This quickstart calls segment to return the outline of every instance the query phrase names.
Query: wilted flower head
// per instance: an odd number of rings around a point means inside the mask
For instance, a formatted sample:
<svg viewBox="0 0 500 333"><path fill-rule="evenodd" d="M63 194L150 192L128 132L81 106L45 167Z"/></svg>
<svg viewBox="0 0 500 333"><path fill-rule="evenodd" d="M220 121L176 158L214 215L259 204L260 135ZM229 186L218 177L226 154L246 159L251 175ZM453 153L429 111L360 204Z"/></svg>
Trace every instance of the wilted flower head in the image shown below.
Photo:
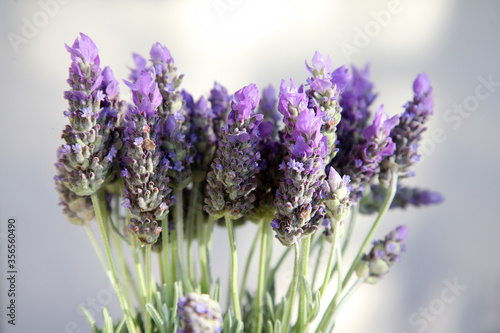
<svg viewBox="0 0 500 333"><path fill-rule="evenodd" d="M219 304L215 301L209 298L209 296L205 294L190 293L178 299L178 313L181 320L181 329L177 331L180 333L215 333L222 332L222 316Z"/></svg>

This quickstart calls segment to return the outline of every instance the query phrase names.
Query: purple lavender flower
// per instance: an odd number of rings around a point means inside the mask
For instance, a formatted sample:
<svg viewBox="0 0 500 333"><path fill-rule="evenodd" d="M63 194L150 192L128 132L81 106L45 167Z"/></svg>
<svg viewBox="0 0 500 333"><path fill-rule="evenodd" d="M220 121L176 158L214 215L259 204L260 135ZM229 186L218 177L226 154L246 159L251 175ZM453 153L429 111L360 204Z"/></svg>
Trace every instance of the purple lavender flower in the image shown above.
<svg viewBox="0 0 500 333"><path fill-rule="evenodd" d="M181 329L177 331L180 333L215 333L222 332L222 316L219 304L215 301L209 298L209 296L205 294L190 293L185 296L180 297L177 304L179 317L181 318Z"/></svg>
<svg viewBox="0 0 500 333"><path fill-rule="evenodd" d="M221 132L222 127L226 124L228 115L231 109L231 97L228 93L227 89L223 86L217 82L214 82L214 86L210 93L209 99L213 113L214 132L217 137L219 142L222 135Z"/></svg>
<svg viewBox="0 0 500 333"><path fill-rule="evenodd" d="M90 222L94 217L94 211L92 203L90 196L80 196L76 194L65 186L61 180L59 176L55 176L54 179L56 185L56 189L59 195L60 201L59 205L63 206L63 212L71 223L77 225L83 225Z"/></svg>
<svg viewBox="0 0 500 333"><path fill-rule="evenodd" d="M339 103L339 97L342 91L351 78L350 74L347 73L347 69L343 66L331 72L331 62L329 56L325 61L322 55L316 51L313 57L313 68L309 67L306 61L306 66L313 76L307 80L311 88L307 92L309 99L309 107L314 108L316 113L322 116L323 123L321 129L321 133L327 137L328 145L328 161L336 155L337 151L335 146L337 139L336 130L341 118L341 113L342 109Z"/></svg>
<svg viewBox="0 0 500 333"><path fill-rule="evenodd" d="M208 168L213 159L216 149L217 139L214 132L213 123L213 118L214 114L208 105L207 101L202 95L195 104L192 98L187 92L183 91L184 100L186 101L186 105L191 126L188 135L190 144L192 145L190 156L194 156L191 165L193 176L193 181L198 183L205 179L208 172Z"/></svg>
<svg viewBox="0 0 500 333"><path fill-rule="evenodd" d="M169 164L160 148L160 118L158 114L158 107L163 101L153 76L154 72L142 71L135 83L125 82L132 90L135 107L130 108L125 118L125 138L126 152L122 159L122 170L121 175L125 184L124 202L128 202L127 207L132 216L129 227L138 237L143 244L154 244L162 230L158 222L166 216L173 201L169 184L170 179L167 175Z"/></svg>
<svg viewBox="0 0 500 333"><path fill-rule="evenodd" d="M392 209L397 208L401 208L405 209L409 206L413 206L418 207L442 203L444 199L439 192L403 186L400 183L397 188L397 191L393 201L390 207ZM370 214L379 212L389 189L377 184L372 184L370 190L366 196L364 196L360 203L360 212L364 214Z"/></svg>
<svg viewBox="0 0 500 333"><path fill-rule="evenodd" d="M70 107L65 113L71 123L63 130L62 137L65 141L58 153L59 161L56 166L59 179L67 188L81 196L90 195L99 189L113 174L113 156L110 149L119 150L122 145L115 127L118 121L118 112L108 112L108 105L104 98L103 87L109 86L108 77L109 69L103 74L101 70L97 47L88 36L80 33L80 39L76 39L72 46L65 45L72 59L68 82L71 88L63 94L68 101Z"/></svg>
<svg viewBox="0 0 500 333"><path fill-rule="evenodd" d="M337 128L338 144L339 150L337 155L333 160L331 165L340 170L342 165L346 163L347 156L352 148L363 141L363 131L366 127L371 113L369 109L377 95L373 92L373 84L370 80L369 66L367 65L364 69L360 70L353 66L352 69L353 72L352 79L347 85L341 95L340 102L342 109L342 118Z"/></svg>
<svg viewBox="0 0 500 333"><path fill-rule="evenodd" d="M405 246L404 242L407 236L408 231L406 226L399 226L387 235L384 240L375 241L369 254L364 254L360 262L357 267L356 272L359 278L364 278L366 283L374 284L380 280L382 276L388 273L390 266L400 261L400 254L405 251Z"/></svg>
<svg viewBox="0 0 500 333"><path fill-rule="evenodd" d="M246 218L256 223L260 223L261 220L267 220L272 219L276 212L274 204L274 196L279 186L280 175L281 173L279 165L288 151L278 138L278 130L281 123L282 116L277 110L277 98L273 87L270 85L263 89L261 98L259 102L259 113L264 115L264 120L259 126L260 140L257 148L262 158L260 162L261 169L257 178L257 187L254 193L256 197L254 208Z"/></svg>
<svg viewBox="0 0 500 333"><path fill-rule="evenodd" d="M307 107L307 97L302 88L297 89L292 80L290 88L282 80L278 110L284 115L285 129L282 139L288 151L283 163L284 176L276 193L275 205L277 212L271 225L281 243L286 246L291 246L300 239L311 234L318 229L319 221L324 217L324 207L320 202L320 196L323 179L325 178L324 168L325 158L327 154L327 137L321 134L322 116Z"/></svg>
<svg viewBox="0 0 500 333"><path fill-rule="evenodd" d="M136 53L133 53L132 56L136 67L134 68L130 68L131 72L129 76L129 79L133 82L134 82L139 78L140 74L143 70L148 70L147 66L147 62L145 58L140 55Z"/></svg>
<svg viewBox="0 0 500 333"><path fill-rule="evenodd" d="M213 218L218 218L227 214L233 219L240 218L253 208L252 202L256 200L253 192L257 186L255 178L259 170L260 153L255 150L260 138L258 129L264 115L253 113L259 101L259 91L255 84L251 84L236 92L231 107L231 111L228 116L228 121L221 131L222 136L217 149L216 156L211 165L212 169L207 176L207 189L209 197L204 200L206 204L204 208Z"/></svg>
<svg viewBox="0 0 500 333"><path fill-rule="evenodd" d="M155 79L159 101L156 111L160 117L161 139L162 144L161 148L165 154L170 159L170 163L173 167L169 169L168 174L172 181L170 186L177 189L182 189L188 185L191 181L191 173L190 162L194 159L189 154L188 140L185 139L189 127L185 122L187 118L187 108L184 107L183 99L179 89L184 75L177 75L177 69L174 64L174 60L167 48L159 43L155 43L150 50L151 70L155 75ZM139 59L139 66L144 63Z"/></svg>
<svg viewBox="0 0 500 333"><path fill-rule="evenodd" d="M398 121L398 115L389 119L382 106L377 111L372 124L363 131L363 135L364 141L354 147L349 153L346 164L342 166L342 173L349 176L351 180L350 186L351 196L351 202L354 204L361 198L366 186L369 185L373 178L379 174L380 170L380 164L385 157L392 155L394 149L394 145L389 134Z"/></svg>
<svg viewBox="0 0 500 333"><path fill-rule="evenodd" d="M419 160L418 147L423 132L427 129L426 124L433 112L433 101L432 88L430 85L429 79L426 74L419 74L413 83L414 97L412 101L408 102L405 106L405 110L401 116L398 123L391 132L392 140L396 146L393 159L384 161L384 171L381 175L381 181L387 186L390 176L389 168L391 163L396 163L398 167L399 177L404 178L413 176L414 172L411 170L414 164Z"/></svg>

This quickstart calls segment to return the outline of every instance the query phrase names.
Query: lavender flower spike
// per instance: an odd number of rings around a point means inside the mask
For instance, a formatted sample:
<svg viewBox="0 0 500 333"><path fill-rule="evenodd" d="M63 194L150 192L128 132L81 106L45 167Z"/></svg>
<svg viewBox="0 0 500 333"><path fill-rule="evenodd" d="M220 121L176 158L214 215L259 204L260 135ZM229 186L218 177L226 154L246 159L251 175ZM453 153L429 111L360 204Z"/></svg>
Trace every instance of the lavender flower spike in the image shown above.
<svg viewBox="0 0 500 333"><path fill-rule="evenodd" d="M363 131L364 142L355 146L348 155L347 162L342 168L342 173L349 176L351 180L350 186L351 194L351 202L356 203L361 197L366 187L380 171L380 164L385 157L392 155L395 147L389 134L398 121L398 115L388 118L381 105L377 111L372 124Z"/></svg>
<svg viewBox="0 0 500 333"><path fill-rule="evenodd" d="M228 124L221 129L222 136L214 160L211 165L212 170L207 174L207 189L209 197L205 199L204 209L215 219L228 214L231 219L237 219L243 216L254 207L252 203L255 199L253 192L257 185L255 178L259 170L260 153L255 149L259 139L259 133L258 128L263 118L263 114L256 114L254 111L259 101L259 91L256 85L252 84L236 92L231 107L232 109L228 117Z"/></svg>
<svg viewBox="0 0 500 333"><path fill-rule="evenodd" d="M191 125L189 133L189 141L192 146L190 153L193 158L193 162L191 165L193 176L193 181L199 183L205 179L208 171L208 168L213 159L216 148L217 139L214 132L213 123L213 114L212 109L208 107L207 100L202 96L195 104L192 99L192 98L187 92L183 91L182 93L185 99L190 101L185 103L187 108L189 104L189 111L188 115L191 121Z"/></svg>
<svg viewBox="0 0 500 333"><path fill-rule="evenodd" d="M115 154L121 147L121 142L114 130L118 119L118 112L107 112L106 108L109 104L109 100L115 100L118 93L117 87L106 90L111 82L103 82L103 74L101 70L97 47L88 36L81 34L80 39L76 39L72 47L66 46L72 60L68 82L71 88L63 94L70 106L64 114L68 117L70 124L63 130L62 137L65 141L58 151L58 160L57 167L59 180L69 189L79 195L83 196L90 195L97 191L112 174L113 159ZM108 73L110 70L106 70L106 81L109 77Z"/></svg>
<svg viewBox="0 0 500 333"><path fill-rule="evenodd" d="M54 179L56 186L56 190L58 191L60 199L60 204L63 208L63 212L71 223L77 225L83 225L90 222L94 217L94 210L90 196L79 196L64 186L59 176L55 176Z"/></svg>
<svg viewBox="0 0 500 333"><path fill-rule="evenodd" d="M311 234L318 229L319 221L324 217L324 207L320 202L320 196L323 179L325 178L324 168L325 158L327 154L327 138L321 134L322 117L313 110L308 108L306 103L307 99L306 94L292 83L289 89L282 80L279 102L279 111L283 114L286 127L283 137L288 152L279 168L285 172L276 194L275 204L277 212L271 225L281 243L286 246L291 246L300 239Z"/></svg>
<svg viewBox="0 0 500 333"><path fill-rule="evenodd" d="M399 178L405 178L415 175L411 169L415 163L419 160L418 147L423 132L427 129L426 124L433 113L433 97L429 79L426 74L419 74L413 83L414 99L405 105L405 110L401 116L399 122L391 132L392 139L396 146L393 158L398 167L399 173ZM385 185L389 182L389 164L392 162L387 159L384 163L384 172L381 177Z"/></svg>
<svg viewBox="0 0 500 333"><path fill-rule="evenodd" d="M309 98L309 107L315 109L317 114L321 114L323 121L321 132L327 137L328 145L328 158L327 162L336 155L337 151L335 144L337 140L336 130L341 118L341 113L342 109L339 103L339 97L341 92L352 77L347 73L347 69L343 66L330 73L331 69L331 62L329 56L325 61L320 53L316 51L313 57L313 68L309 67L306 61L306 66L313 76L307 80L310 85L310 89L306 92Z"/></svg>
<svg viewBox="0 0 500 333"><path fill-rule="evenodd" d="M369 109L377 95L373 92L374 86L370 79L369 65L361 70L353 66L352 69L352 79L347 85L341 95L340 104L342 108L342 118L337 128L338 144L339 151L332 163L334 167L340 170L348 154L352 149L356 145L363 141L363 129L366 128L370 113Z"/></svg>
<svg viewBox="0 0 500 333"><path fill-rule="evenodd" d="M150 55L159 91L162 97L162 103L159 105L158 112L162 121L162 148L172 167L168 170L172 181L171 186L179 190L183 189L191 182L192 174L190 164L193 158L189 153L189 143L186 138L189 129L186 123L187 115L187 111L179 87L183 79L183 75L177 75L177 69L174 65L174 60L167 48L159 43L155 43L150 50Z"/></svg>
<svg viewBox="0 0 500 333"><path fill-rule="evenodd" d="M181 329L176 332L181 333L215 333L222 332L222 316L220 306L217 302L209 298L209 295L203 294L198 294L193 292L181 297L180 297L177 304L179 317L181 318Z"/></svg>
<svg viewBox="0 0 500 333"><path fill-rule="evenodd" d="M324 200L327 218L325 218L323 224L325 228L324 234L328 242L333 242L333 229L337 223L340 224L348 215L350 211L351 203L349 200L350 193L348 187L350 181L349 176L340 177L337 171L332 167L330 167L328 178L324 181L323 186L322 196Z"/></svg>
<svg viewBox="0 0 500 333"><path fill-rule="evenodd" d="M407 208L407 206L413 206L417 207L438 204L444 200L443 196L438 192L429 190L425 190L417 188L405 187L399 184L397 188L397 191L393 201L390 207L391 209L398 208ZM379 212L382 205L389 189L387 189L378 184L372 184L370 188L370 192L361 199L360 212L363 214L369 214Z"/></svg>
<svg viewBox="0 0 500 333"><path fill-rule="evenodd" d="M406 226L399 226L387 235L384 240L375 241L369 254L364 254L356 269L356 273L359 278L367 279L364 281L370 284L374 284L389 272L389 268L395 263L399 262L401 253L405 251L405 246L404 242L407 236L408 231Z"/></svg>
<svg viewBox="0 0 500 333"><path fill-rule="evenodd" d="M160 144L158 107L162 101L158 87L152 76L151 72L143 71L135 83L125 82L132 90L135 106L128 111L125 120L125 138L126 152L122 159L122 170L121 175L125 183L124 206L128 209L132 216L129 227L138 237L143 244L151 244L156 242L162 229L157 222L166 216L173 201L170 194L169 179L167 172L170 166L168 161L160 149Z"/></svg>

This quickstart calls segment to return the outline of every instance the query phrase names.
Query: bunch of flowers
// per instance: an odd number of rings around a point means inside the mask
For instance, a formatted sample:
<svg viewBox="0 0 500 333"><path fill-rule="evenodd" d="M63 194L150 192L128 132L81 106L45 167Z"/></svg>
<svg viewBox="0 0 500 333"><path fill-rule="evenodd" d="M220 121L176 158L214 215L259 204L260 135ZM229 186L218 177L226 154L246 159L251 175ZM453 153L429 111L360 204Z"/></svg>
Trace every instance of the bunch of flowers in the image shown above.
<svg viewBox="0 0 500 333"><path fill-rule="evenodd" d="M438 192L408 187L403 181L414 174L413 167L419 158L418 147L433 109L433 97L429 79L425 74L418 75L413 85L414 96L405 106L401 115L388 116L382 105L372 112L375 95L368 68L362 69L342 67L332 70L331 60L316 52L307 68L312 76L303 84L281 82L278 95L271 85L261 90L253 83L230 94L228 89L216 82L208 95L195 98L181 87L183 75L178 75L171 52L158 42L152 46L149 60L134 53L135 66L125 84L132 91L132 101L120 100L118 83L109 67L101 68L97 47L88 36L82 34L67 50L70 54L69 89L63 95L70 105L64 114L70 121L61 134L64 142L57 151L55 184L63 210L70 222L85 228L101 262L117 293L123 313L123 319L111 318L105 308L103 329L97 328L93 318L84 310L94 332L331 332L342 307L360 284L378 282L400 258L408 231L406 226L398 227L366 252L384 216L390 208L435 204L444 200ZM224 312L220 306L221 284L211 270L212 234L218 224L227 229L231 259L231 278L227 290L231 300ZM238 258L235 226L253 222L258 227L242 278L238 279ZM358 212L377 215L353 261L343 262ZM250 263L260 240L260 252L256 291L247 285ZM291 249L295 254L292 281L287 285L278 273ZM99 246L91 226L94 218L98 224L105 251ZM160 279L156 282L152 276L153 258L159 259ZM123 244L127 245L134 264L132 269L128 266ZM329 248L327 266L319 265L324 248ZM271 259L275 246L283 249L277 262ZM328 300L324 292L330 288L335 290L334 297ZM286 289L286 294L277 297L276 288ZM317 258L313 266L308 261Z"/></svg>

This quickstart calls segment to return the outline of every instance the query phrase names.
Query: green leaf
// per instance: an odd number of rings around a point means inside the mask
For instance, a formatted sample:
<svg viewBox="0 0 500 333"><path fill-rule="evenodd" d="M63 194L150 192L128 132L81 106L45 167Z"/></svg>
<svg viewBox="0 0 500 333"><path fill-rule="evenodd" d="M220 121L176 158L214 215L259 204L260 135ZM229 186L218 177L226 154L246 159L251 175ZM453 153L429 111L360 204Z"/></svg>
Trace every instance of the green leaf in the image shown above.
<svg viewBox="0 0 500 333"><path fill-rule="evenodd" d="M272 321L270 320L267 321L266 329L266 333L272 333L274 332L273 327Z"/></svg>
<svg viewBox="0 0 500 333"><path fill-rule="evenodd" d="M265 314L270 321L273 322L274 322L275 318L274 306L273 301L269 292L266 292L265 297Z"/></svg>
<svg viewBox="0 0 500 333"><path fill-rule="evenodd" d="M301 280L302 284L304 289L305 289L306 295L306 301L308 305L312 303L312 290L310 285L308 282L306 277L302 275Z"/></svg>
<svg viewBox="0 0 500 333"><path fill-rule="evenodd" d="M115 330L115 333L122 333L122 330L125 326L126 320L124 317L119 324L117 326Z"/></svg>
<svg viewBox="0 0 500 333"><path fill-rule="evenodd" d="M319 314L320 308L320 303L321 295L319 290L314 294L313 301L310 305L309 310L308 322L310 322L314 320L317 316Z"/></svg>
<svg viewBox="0 0 500 333"><path fill-rule="evenodd" d="M104 320L104 323L102 331L104 333L114 333L114 327L112 318L110 316L106 307L104 307L102 311L103 316Z"/></svg>
<svg viewBox="0 0 500 333"><path fill-rule="evenodd" d="M274 333L282 333L283 331L283 327L280 320L278 320L275 322L274 329Z"/></svg>
<svg viewBox="0 0 500 333"><path fill-rule="evenodd" d="M165 333L164 321L161 317L159 313L157 311L150 303L146 304L146 308L149 314L153 320L160 331L161 333Z"/></svg>
<svg viewBox="0 0 500 333"><path fill-rule="evenodd" d="M220 283L218 278L217 281L211 285L210 289L209 296L211 299L216 301L216 302L220 303Z"/></svg>
<svg viewBox="0 0 500 333"><path fill-rule="evenodd" d="M84 314L84 315L89 323L90 327L91 327L92 333L100 333L99 330L96 325L95 321L92 316L84 307L80 307L80 308Z"/></svg>

